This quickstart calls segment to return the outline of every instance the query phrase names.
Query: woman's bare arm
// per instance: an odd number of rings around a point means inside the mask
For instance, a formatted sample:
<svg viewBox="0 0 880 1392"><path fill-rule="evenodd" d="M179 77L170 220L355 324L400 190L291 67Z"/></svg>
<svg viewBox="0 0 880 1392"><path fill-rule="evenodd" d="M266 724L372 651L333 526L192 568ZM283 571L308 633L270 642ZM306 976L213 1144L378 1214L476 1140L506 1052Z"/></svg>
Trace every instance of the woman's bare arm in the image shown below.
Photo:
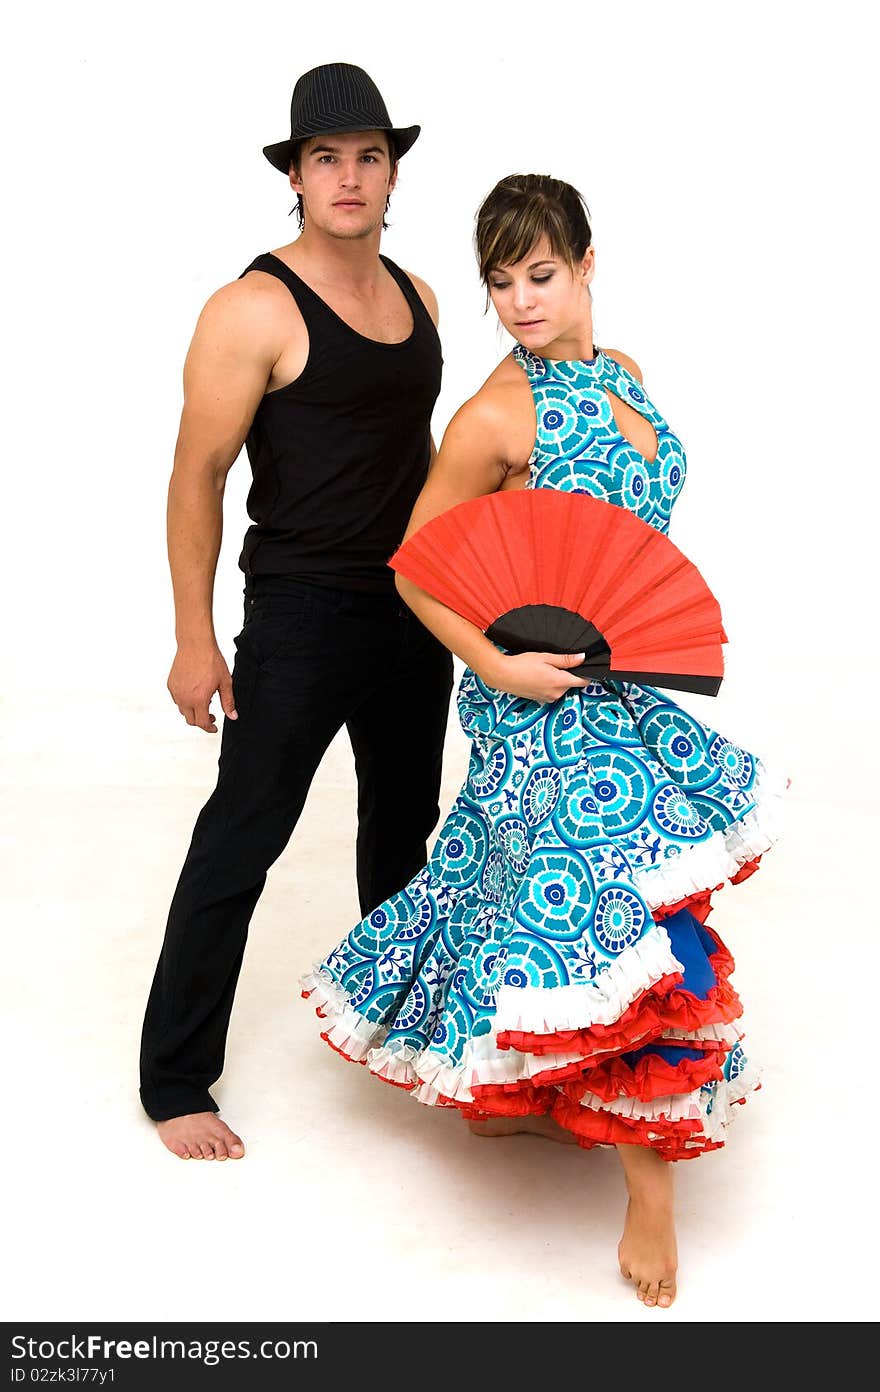
<svg viewBox="0 0 880 1392"><path fill-rule="evenodd" d="M406 539L426 523L459 503L500 490L510 478L511 469L523 462L509 459L509 412L511 403L505 390L485 388L460 409L447 428L438 456L414 508L406 534ZM395 578L401 596L425 626L489 686L537 701L555 701L570 688L586 684L566 671L583 660L583 654L568 656L532 653L504 656L476 626L399 574Z"/></svg>

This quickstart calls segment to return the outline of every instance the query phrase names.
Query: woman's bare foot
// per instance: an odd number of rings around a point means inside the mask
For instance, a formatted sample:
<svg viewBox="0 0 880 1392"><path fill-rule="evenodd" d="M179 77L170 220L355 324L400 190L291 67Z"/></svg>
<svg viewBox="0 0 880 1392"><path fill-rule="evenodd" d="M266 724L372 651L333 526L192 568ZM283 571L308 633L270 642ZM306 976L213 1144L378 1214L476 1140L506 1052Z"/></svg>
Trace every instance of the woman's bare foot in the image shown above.
<svg viewBox="0 0 880 1392"><path fill-rule="evenodd" d="M468 1122L470 1131L474 1134L483 1137L498 1137L521 1133L536 1135L565 1144L576 1144L576 1137L570 1132L561 1127L549 1115L527 1115L519 1117L495 1117L482 1120L473 1120Z"/></svg>
<svg viewBox="0 0 880 1392"><path fill-rule="evenodd" d="M617 1150L625 1169L629 1198L624 1231L618 1250L621 1274L635 1284L637 1297L648 1306L670 1307L676 1295L677 1248L674 1223L673 1171L671 1163L663 1160L647 1147L618 1145Z"/></svg>
<svg viewBox="0 0 880 1392"><path fill-rule="evenodd" d="M214 1159L241 1158L244 1154L244 1146L240 1138L213 1111L194 1114L187 1114L157 1123L158 1133L166 1147L181 1159Z"/></svg>

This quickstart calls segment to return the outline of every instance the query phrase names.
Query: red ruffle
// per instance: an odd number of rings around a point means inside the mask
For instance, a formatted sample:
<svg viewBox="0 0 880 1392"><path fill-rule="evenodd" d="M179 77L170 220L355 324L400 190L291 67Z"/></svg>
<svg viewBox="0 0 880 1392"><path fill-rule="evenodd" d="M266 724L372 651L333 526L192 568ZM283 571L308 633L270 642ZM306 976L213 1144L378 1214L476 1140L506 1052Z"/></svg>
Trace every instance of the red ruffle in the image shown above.
<svg viewBox="0 0 880 1392"><path fill-rule="evenodd" d="M689 1093L712 1081L719 1081L723 1076L722 1065L729 1048L717 1044L713 1051L704 1051L700 1059L683 1058L675 1065L656 1055L647 1055L638 1060L634 1068L619 1056L612 1058L591 1069L587 1077L582 1077L579 1084L568 1084L564 1091L577 1101L586 1089L607 1103L625 1095L646 1102L657 1098Z"/></svg>
<svg viewBox="0 0 880 1392"><path fill-rule="evenodd" d="M498 1038L499 1047L537 1054L560 1051L577 1051L582 1057L578 1072L612 1054L627 1053L646 1041L661 1036L666 1029L677 1029L692 1032L708 1025L730 1023L744 1013L738 994L728 982L722 978L703 1000L683 990L675 990L657 1000L651 990L639 997L617 1021L607 1026L597 1024L583 1030L558 1032L551 1035L538 1035L524 1032L508 1031ZM533 1081L561 1080L566 1076L572 1076L571 1064L563 1068L533 1075Z"/></svg>
<svg viewBox="0 0 880 1392"><path fill-rule="evenodd" d="M526 1079L512 1084L475 1086L471 1090L475 1099L473 1104L457 1103L461 1111L471 1119L494 1116L509 1116L542 1115L550 1110L557 1096L556 1089L552 1087L537 1087Z"/></svg>
<svg viewBox="0 0 880 1392"><path fill-rule="evenodd" d="M468 1119L550 1114L558 1124L571 1132L581 1146L632 1144L650 1147L664 1160L690 1159L724 1144L702 1138L702 1120L693 1117L676 1122L628 1118L580 1105L579 1098L588 1090L605 1102L620 1096L633 1096L645 1102L659 1096L682 1095L722 1076L721 1063L728 1047L715 1042L695 1042L705 1052L702 1059L683 1059L675 1066L656 1056L642 1058L634 1069L617 1056L650 1039L660 1039L666 1029L696 1030L703 1025L729 1022L742 1014L742 1006L728 979L735 965L731 955L714 930L706 928L716 947L709 956L718 982L704 1001L679 987L683 976L672 973L641 994L614 1024L546 1035L509 1031L498 1037L499 1046L541 1054L559 1049L580 1051L585 1057L557 1069L548 1069L528 1079L472 1087L474 1102L464 1102L439 1094L436 1104L455 1108ZM366 1066L367 1058L355 1059L330 1039L328 1030L320 1036L340 1057ZM412 1092L419 1083L402 1083L375 1073L382 1082ZM757 868L758 858L738 872L744 879ZM314 1007L319 1018L327 1018L326 1012ZM302 991L305 1000L312 992Z"/></svg>
<svg viewBox="0 0 880 1392"><path fill-rule="evenodd" d="M660 922L684 909L689 910L698 921L704 925L712 907L711 899L713 894L722 889L725 882L721 881L713 887L697 891L672 904L659 906L651 912L655 922ZM762 855L758 855L743 865L729 880L729 884L739 884L751 876L759 867Z"/></svg>
<svg viewBox="0 0 880 1392"><path fill-rule="evenodd" d="M730 884L738 884L750 877L759 867L762 856L758 855L748 862L744 864L730 880Z"/></svg>
<svg viewBox="0 0 880 1392"><path fill-rule="evenodd" d="M728 980L734 968L734 958L712 928L705 927L716 946L708 958L718 982L703 1000L681 987L682 974L667 975L636 998L622 1015L610 1025L595 1024L580 1030L566 1030L543 1034L512 1030L499 1033L497 1043L500 1049L510 1048L537 1055L553 1052L577 1052L583 1061L576 1066L570 1065L533 1075L534 1082L561 1081L582 1072L585 1067L611 1055L627 1052L649 1039L659 1037L667 1028L692 1032L710 1024L729 1023L743 1013L742 1003Z"/></svg>
<svg viewBox="0 0 880 1392"><path fill-rule="evenodd" d="M597 1046L603 1032L608 1036L627 1029L636 1022L640 1011L650 997L663 997L671 994L683 979L682 973L670 973L662 978L633 1001L623 1014L609 1026L597 1024L586 1030L562 1030L541 1034L525 1031L506 1030L499 1033L496 1042L500 1049L512 1048L519 1051L538 1054L570 1051L578 1047L578 1042L586 1033L591 1033ZM599 1052L608 1052L606 1048Z"/></svg>
<svg viewBox="0 0 880 1392"><path fill-rule="evenodd" d="M366 1057L357 1059L348 1054L345 1050L333 1042L329 1035L329 1031L321 1031L320 1038L325 1041L332 1050L349 1062L366 1066L367 1062ZM410 1092L418 1085L413 1082L405 1083L382 1076L381 1080L391 1085ZM322 1019L327 1019L327 1013L315 1006L315 1014ZM303 999L309 1000L311 992L302 991Z"/></svg>
<svg viewBox="0 0 880 1392"><path fill-rule="evenodd" d="M659 922L685 909L689 910L700 923L704 924L711 908L711 895L723 887L720 883L712 889L706 889L698 891L670 905L660 906L652 911L652 916L655 921Z"/></svg>
<svg viewBox="0 0 880 1392"><path fill-rule="evenodd" d="M662 1118L647 1120L623 1117L604 1111L598 1111L576 1104L561 1095L550 1112L554 1120L577 1137L579 1144L585 1148L601 1145L633 1144L652 1148L663 1160L687 1159L721 1147L723 1142L709 1140L702 1135L702 1119L690 1118L674 1122Z"/></svg>

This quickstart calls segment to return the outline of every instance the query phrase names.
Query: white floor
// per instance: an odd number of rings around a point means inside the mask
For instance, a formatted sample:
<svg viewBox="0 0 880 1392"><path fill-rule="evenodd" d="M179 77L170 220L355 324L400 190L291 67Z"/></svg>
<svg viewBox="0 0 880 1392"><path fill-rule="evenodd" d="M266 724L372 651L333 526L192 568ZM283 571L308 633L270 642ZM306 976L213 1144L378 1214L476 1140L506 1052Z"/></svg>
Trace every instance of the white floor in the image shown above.
<svg viewBox="0 0 880 1392"><path fill-rule="evenodd" d="M49 710L22 721L5 761L4 845L13 849L3 881L9 992L4 1008L6 1080L5 1319L634 1320L862 1320L875 1314L873 1204L876 1139L873 1032L877 907L862 870L876 859L880 821L873 807L860 810L853 790L803 769L791 796L786 838L749 882L722 894L713 922L736 953L751 1053L765 1064L764 1088L739 1114L727 1151L678 1166L682 1274L679 1301L670 1312L644 1310L615 1270L624 1194L615 1155L524 1138L478 1141L455 1114L427 1109L337 1057L320 1041L312 1009L298 998L297 977L357 919L352 860L354 799L348 747L338 741L319 774L298 834L274 869L255 915L217 1100L249 1147L242 1163L179 1162L161 1147L136 1098L137 1049L143 1009L170 898L198 809L212 787L219 742L174 723L166 709L119 707L101 712ZM447 806L465 768L465 741L452 727L444 785Z"/></svg>

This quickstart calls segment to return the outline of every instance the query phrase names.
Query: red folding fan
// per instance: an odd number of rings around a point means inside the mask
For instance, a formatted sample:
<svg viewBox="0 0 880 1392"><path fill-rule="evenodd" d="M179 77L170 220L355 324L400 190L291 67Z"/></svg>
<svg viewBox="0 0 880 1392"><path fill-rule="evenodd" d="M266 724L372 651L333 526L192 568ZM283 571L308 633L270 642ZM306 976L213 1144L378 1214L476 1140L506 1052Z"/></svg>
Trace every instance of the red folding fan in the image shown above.
<svg viewBox="0 0 880 1392"><path fill-rule="evenodd" d="M726 641L719 605L697 569L665 535L622 507L582 494L543 489L497 492L459 504L423 526L399 548L389 563L399 573L483 630L491 640L513 652L586 653L585 662L573 671L584 679L617 678L715 695L723 677L722 643Z"/></svg>

